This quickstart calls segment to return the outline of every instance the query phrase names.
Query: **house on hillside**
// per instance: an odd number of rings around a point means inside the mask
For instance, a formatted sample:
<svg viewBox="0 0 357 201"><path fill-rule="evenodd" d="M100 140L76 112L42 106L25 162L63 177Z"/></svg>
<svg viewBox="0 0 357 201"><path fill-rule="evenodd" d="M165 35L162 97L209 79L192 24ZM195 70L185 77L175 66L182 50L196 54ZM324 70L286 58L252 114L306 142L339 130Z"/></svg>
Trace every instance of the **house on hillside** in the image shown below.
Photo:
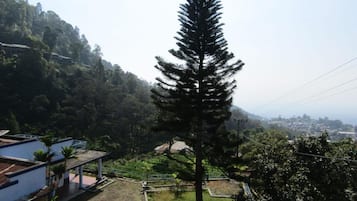
<svg viewBox="0 0 357 201"><path fill-rule="evenodd" d="M9 44L0 42L0 50L5 52L6 55L13 55L22 54L30 50L31 48L28 46L20 44Z"/></svg>
<svg viewBox="0 0 357 201"><path fill-rule="evenodd" d="M25 53L31 50L32 48L26 45L20 44L9 44L1 42L0 43L0 51L2 51L5 55L9 56L20 55ZM57 53L51 52L45 52L44 55L47 58L51 57L51 60L56 62L60 64L68 64L66 65L72 64L74 63L72 59L72 58L61 55Z"/></svg>
<svg viewBox="0 0 357 201"><path fill-rule="evenodd" d="M35 161L34 152L41 149L45 151L46 147L40 140L40 136L24 134L16 135L0 135L0 200L12 201L19 200L26 200L37 195L42 191L49 193L51 189L47 185L50 181L54 181L54 173L48 170L48 165L44 162ZM83 173L83 168L87 163L96 162L98 166L97 177L92 180L94 185L98 181L102 180L102 159L108 154L104 152L83 149L85 144L71 138L57 139L50 148L53 155L51 159L51 166L58 164L64 164L64 157L61 153L63 147L71 147L78 148L74 158L70 159L66 162L65 172L60 181L56 181L56 188L58 188L58 192L70 193L75 192L88 187L86 176ZM69 170L75 170L76 174L69 174ZM65 184L64 179L70 180L68 184ZM48 172L52 173L48 179Z"/></svg>

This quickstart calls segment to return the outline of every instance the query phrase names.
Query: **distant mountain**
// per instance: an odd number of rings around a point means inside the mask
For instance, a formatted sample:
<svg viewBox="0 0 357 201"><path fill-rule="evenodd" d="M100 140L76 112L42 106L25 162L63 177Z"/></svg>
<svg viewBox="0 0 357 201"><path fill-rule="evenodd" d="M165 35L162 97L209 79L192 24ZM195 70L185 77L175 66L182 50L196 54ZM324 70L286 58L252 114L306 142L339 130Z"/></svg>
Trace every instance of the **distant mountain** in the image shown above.
<svg viewBox="0 0 357 201"><path fill-rule="evenodd" d="M250 113L237 106L233 105L232 105L231 109L232 111L235 110L239 110L242 114L246 115L249 119L256 120L264 120L264 118L260 116Z"/></svg>

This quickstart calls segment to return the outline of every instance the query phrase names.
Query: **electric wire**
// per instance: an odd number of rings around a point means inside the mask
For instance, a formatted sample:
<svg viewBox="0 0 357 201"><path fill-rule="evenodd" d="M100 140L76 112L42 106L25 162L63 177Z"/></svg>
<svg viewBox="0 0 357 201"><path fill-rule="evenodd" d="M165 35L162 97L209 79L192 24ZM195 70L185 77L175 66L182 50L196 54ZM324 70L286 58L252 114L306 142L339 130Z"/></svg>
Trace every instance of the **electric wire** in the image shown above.
<svg viewBox="0 0 357 201"><path fill-rule="evenodd" d="M345 62L326 72L319 75L313 79L309 81L308 81L301 85L297 87L292 89L293 90L288 91L274 99L265 104L261 105L256 108L256 110L267 107L268 106L278 101L299 90L325 77L326 77L336 71L357 60L357 57L355 57ZM346 70L345 68L344 72ZM352 66L348 67L349 68Z"/></svg>
<svg viewBox="0 0 357 201"><path fill-rule="evenodd" d="M357 86L355 87L346 89L342 91L337 92L332 94L326 95L328 96L316 97L319 99L311 100L315 102L318 101L334 96L342 94L355 90L357 90ZM301 103L303 104L307 104L310 102L304 102L306 103Z"/></svg>
<svg viewBox="0 0 357 201"><path fill-rule="evenodd" d="M351 83L355 81L357 81L357 77L356 77L352 79L347 81L334 86L330 88L324 90L318 93L316 93L310 96L304 98L297 101L293 102L293 104L300 104L306 102L306 100L308 100L312 98L315 98L327 93L328 92L332 91L336 89Z"/></svg>
<svg viewBox="0 0 357 201"><path fill-rule="evenodd" d="M300 155L304 156L315 157L327 159L336 160L346 161L353 162L357 162L357 160L354 160L346 158L330 157L326 156L313 154L301 152L296 152L294 153Z"/></svg>

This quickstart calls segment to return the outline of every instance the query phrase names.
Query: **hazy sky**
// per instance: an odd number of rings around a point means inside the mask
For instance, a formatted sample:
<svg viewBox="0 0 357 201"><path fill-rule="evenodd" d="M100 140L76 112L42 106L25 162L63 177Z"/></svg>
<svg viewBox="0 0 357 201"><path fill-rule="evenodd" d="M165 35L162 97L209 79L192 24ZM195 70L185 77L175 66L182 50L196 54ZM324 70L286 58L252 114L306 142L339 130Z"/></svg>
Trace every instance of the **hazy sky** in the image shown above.
<svg viewBox="0 0 357 201"><path fill-rule="evenodd" d="M243 60L246 65L236 76L238 87L234 96L234 104L250 112L268 117L280 115L285 116L308 114L314 117L327 116L333 119L338 118L350 123L357 124L357 59L352 61L320 79L314 79L357 56L357 1L351 0L222 0L223 6L222 22L226 23L223 29L231 51L235 54L237 59ZM53 10L63 19L74 26L78 26L92 44L100 44L105 59L120 65L125 71L129 71L150 82L154 82L154 78L161 75L155 68L155 56L161 56L169 60L173 58L166 52L170 49L176 48L174 37L179 29L177 13L179 6L184 0L49 0L28 0L32 4L41 3L44 10Z"/></svg>

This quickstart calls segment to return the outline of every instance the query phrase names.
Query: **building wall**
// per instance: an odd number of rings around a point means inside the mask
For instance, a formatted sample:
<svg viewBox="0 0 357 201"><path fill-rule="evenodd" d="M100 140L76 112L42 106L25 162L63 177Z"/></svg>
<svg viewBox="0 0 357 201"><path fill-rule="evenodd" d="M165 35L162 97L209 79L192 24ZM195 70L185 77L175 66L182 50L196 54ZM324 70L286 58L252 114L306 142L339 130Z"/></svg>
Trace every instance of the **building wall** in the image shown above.
<svg viewBox="0 0 357 201"><path fill-rule="evenodd" d="M41 149L43 149L44 146L43 145L40 141L35 140L35 141L28 142L14 145L10 146L2 147L0 149L0 155L5 156L12 157L21 158L29 160L33 160L34 158L33 154L36 150Z"/></svg>
<svg viewBox="0 0 357 201"><path fill-rule="evenodd" d="M33 141L10 146L2 147L0 147L0 155L5 156L12 157L21 158L29 160L33 160L34 158L33 153L38 150L41 149L45 151L47 149L43 143L37 140ZM73 141L73 139L69 139L71 140L67 140L54 144L51 149L55 154L53 158L52 157L52 161L56 161L62 159L63 159L63 157L61 153L62 147L72 145Z"/></svg>
<svg viewBox="0 0 357 201"><path fill-rule="evenodd" d="M0 190L0 199L6 201L14 201L24 197L41 189L46 185L46 166L43 166L38 168L10 178L10 182L18 181L19 182L15 184L4 188Z"/></svg>
<svg viewBox="0 0 357 201"><path fill-rule="evenodd" d="M69 139L71 140L68 140L55 144L51 147L52 150L55 154L53 158L52 157L52 161L56 161L64 158L62 154L61 155L62 147L71 146L73 142L73 139Z"/></svg>

